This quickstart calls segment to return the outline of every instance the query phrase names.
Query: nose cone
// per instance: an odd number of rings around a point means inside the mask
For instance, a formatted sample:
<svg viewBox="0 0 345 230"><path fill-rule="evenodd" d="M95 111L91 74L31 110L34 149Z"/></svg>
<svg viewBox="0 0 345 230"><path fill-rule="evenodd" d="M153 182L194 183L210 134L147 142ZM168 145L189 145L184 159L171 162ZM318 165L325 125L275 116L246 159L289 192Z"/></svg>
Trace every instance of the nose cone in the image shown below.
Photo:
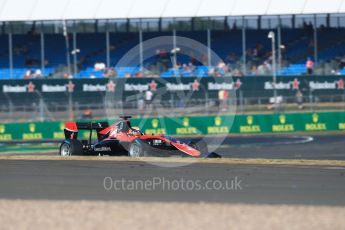
<svg viewBox="0 0 345 230"><path fill-rule="evenodd" d="M179 150L183 152L188 155L195 157L199 157L201 156L201 152L200 151L195 149L190 146L185 144L173 143L171 144L173 145Z"/></svg>

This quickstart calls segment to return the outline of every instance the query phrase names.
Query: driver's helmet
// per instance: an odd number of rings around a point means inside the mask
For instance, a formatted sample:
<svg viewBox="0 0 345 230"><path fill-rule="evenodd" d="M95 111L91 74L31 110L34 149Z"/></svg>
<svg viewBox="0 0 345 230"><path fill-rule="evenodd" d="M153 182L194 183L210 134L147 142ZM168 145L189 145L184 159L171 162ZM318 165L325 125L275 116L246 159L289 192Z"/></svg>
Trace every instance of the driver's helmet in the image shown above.
<svg viewBox="0 0 345 230"><path fill-rule="evenodd" d="M139 137L143 134L139 131L141 130L132 129L131 132L132 135L138 137Z"/></svg>

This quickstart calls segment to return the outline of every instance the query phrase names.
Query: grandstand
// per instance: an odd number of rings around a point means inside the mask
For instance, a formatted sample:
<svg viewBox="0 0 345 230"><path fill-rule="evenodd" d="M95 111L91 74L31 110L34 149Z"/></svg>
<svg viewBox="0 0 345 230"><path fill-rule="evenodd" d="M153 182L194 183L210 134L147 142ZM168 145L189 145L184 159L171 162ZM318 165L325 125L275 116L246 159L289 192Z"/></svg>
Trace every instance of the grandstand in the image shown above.
<svg viewBox="0 0 345 230"><path fill-rule="evenodd" d="M193 68L185 70L183 64L188 65L189 60L183 57L176 57L180 68L178 76L202 76L218 74L235 76L268 75L272 74L271 42L266 36L270 30L276 31L278 38L277 51L278 75L286 76L306 74L305 62L309 56L316 63L315 74L345 74L344 67L341 63L345 50L345 32L342 12L344 8L343 0L332 0L333 5L321 0L290 1L283 4L277 0L271 1L266 0L259 4L257 12L245 7L253 1L219 0L213 1L207 0L179 1L165 0L150 0L147 5L138 0L132 0L125 3L118 0L113 1L105 0L95 2L90 0L81 2L76 0L53 1L49 3L43 0L33 0L25 1L25 10L17 10L17 4L24 4L18 0L2 2L2 10L0 14L2 25L0 56L0 79L16 79L40 77L57 78L65 77L82 78L102 78L106 76L126 77L139 75L149 77L159 75L163 77L169 77L177 75L171 63L163 68L156 68L161 60L157 59L144 60L143 66L151 72L141 73L141 66L118 66L109 74L94 69L95 62L105 63L107 68L114 68L119 59L129 50L140 42L140 33L142 33L142 41L159 36L174 35L190 38L207 45L221 57L228 68L217 71L216 66L209 66L209 63L193 63ZM81 3L84 10L78 10ZM27 70L32 70L31 74Z"/></svg>
<svg viewBox="0 0 345 230"><path fill-rule="evenodd" d="M313 38L305 28L285 28L281 30L282 35L281 42L284 46L282 53L282 68L278 71L278 75L301 75L306 73L305 62L307 57L314 57L314 47L309 43L313 42ZM102 71L94 71L94 64L99 61L107 63L106 37L105 33L77 33L75 41L80 52L77 59L78 71L74 78L104 77ZM41 36L34 31L29 34L18 34L12 35L13 59L13 66L12 79L22 79L28 69L41 69ZM345 29L325 28L319 32L319 42L318 59L321 67L328 68L328 72L321 72L321 74L330 74L340 70L335 62L342 57L345 52L345 40L339 39L345 36ZM241 37L242 33L241 29L236 28L227 30L212 30L211 45L213 50L233 69L241 69L242 46L237 45L242 43ZM268 29L257 29L247 29L246 34L246 57L247 75L266 75L271 73L267 72L260 73L250 70L270 60L270 42L267 38ZM44 34L44 73L46 77L54 75L63 66L67 65L66 61L65 42L62 34ZM109 67L113 67L125 53L139 42L138 33L132 32L109 33L111 49L109 51L110 56ZM10 79L8 35L0 35L0 41L4 44L0 53L1 79ZM178 31L176 35L198 40L207 46L206 31ZM139 70L136 66L116 69L117 77L124 77L127 72L134 76ZM186 72L181 76L192 76L196 73L199 77L200 68L204 70L203 75L208 75L208 66L201 67L202 63L197 63L198 67L194 73ZM166 32L144 32L142 38L147 39L170 34ZM172 68L160 73L164 77L173 76ZM157 60L150 60L144 64L149 67L156 64ZM188 64L188 60L177 60L182 64ZM73 46L73 39L69 39L69 47ZM258 46L260 48L259 53L254 55Z"/></svg>
<svg viewBox="0 0 345 230"><path fill-rule="evenodd" d="M341 76L345 74L345 0L292 0L284 2L277 0L261 0L259 5L255 0L131 0L127 1L115 0L64 0L58 1L36 0L1 0L0 5L0 43L0 92L2 96L0 102L0 115L6 114L6 120L11 120L15 112L25 119L37 119L37 114L47 113L56 114L48 119L57 119L72 114L72 108L79 114L84 109L90 107L102 114L106 105L104 100L109 79L118 87L125 87L125 80L132 84L145 88L149 84L161 81L174 82L180 78L183 84L190 85L197 81L205 91L195 92L192 103L211 113L217 110L218 90L206 90L211 76L231 76L239 84L234 99L244 113L259 109L266 110L272 93L269 83L276 74L282 88L278 89L279 95L284 96L284 102L290 105L294 103L296 90L300 90L305 96L311 110L315 109L315 102L345 102ZM138 63L131 65L118 64L119 60L132 48L149 40L161 36L182 37L197 41L216 53L222 59L215 63L207 50L197 60L186 55L177 53L175 66L171 50L183 45L177 42L169 47L158 47L154 56L146 59L142 58L145 47L138 49ZM188 102L181 102L176 92L170 91L157 105L161 113L183 112L183 105L188 107ZM309 87L310 79L307 73L306 62L309 58L314 62L313 73L325 86L324 91ZM275 33L276 39L275 45L276 55L272 57L272 40L267 36L271 31ZM46 81L52 89L50 93L41 89ZM136 101L128 106L132 113L136 113ZM134 90L125 94L131 96L142 92ZM94 91L84 90L84 85L94 87ZM35 94L29 94L29 84L34 88ZM255 9L247 6L256 3ZM277 68L274 68L273 60L276 60ZM13 93L21 90L23 94ZM71 85L72 91L66 89ZM338 105L330 107L338 109ZM37 107L39 111L32 112Z"/></svg>

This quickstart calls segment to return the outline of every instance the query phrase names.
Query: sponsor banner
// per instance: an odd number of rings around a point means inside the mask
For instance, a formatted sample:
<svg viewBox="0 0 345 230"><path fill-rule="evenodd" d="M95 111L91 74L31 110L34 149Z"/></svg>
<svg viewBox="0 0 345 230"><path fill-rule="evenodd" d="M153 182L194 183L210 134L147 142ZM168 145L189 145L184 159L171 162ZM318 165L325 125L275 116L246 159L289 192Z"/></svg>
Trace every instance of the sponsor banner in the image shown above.
<svg viewBox="0 0 345 230"><path fill-rule="evenodd" d="M284 133L293 132L316 131L336 131L345 130L345 113L341 112L325 112L321 113L302 113L280 114L261 114L241 115L203 116L168 118L170 117L148 119L144 122L138 119L133 119L132 123L141 128L145 133L152 134L188 135L203 135L207 134L211 135L232 134L247 134L270 133Z"/></svg>
<svg viewBox="0 0 345 230"><path fill-rule="evenodd" d="M309 131L340 131L345 130L345 112L324 112L322 113L302 113L280 114L263 114L241 115L204 116L182 117L162 117L143 119L132 119L132 125L139 128L147 134L164 134L181 136L188 135L210 135L239 134L277 133L299 132ZM64 122L31 122L29 123L12 123L0 124L0 141L25 140L64 139ZM78 135L79 139L89 139L89 131L81 131ZM97 138L94 131L93 139Z"/></svg>
<svg viewBox="0 0 345 230"><path fill-rule="evenodd" d="M72 93L74 91L75 85L72 81L68 81L68 83L64 84L49 84L49 82L45 83L44 82L41 86L41 92L55 93L60 92L68 92ZM33 84L32 81L31 84Z"/></svg>
<svg viewBox="0 0 345 230"><path fill-rule="evenodd" d="M141 120L135 119L133 120L132 124L137 127L141 129L144 133L151 134L157 134L155 135L167 134L168 132L167 126L165 124L165 120L162 118L150 118L144 121L143 123Z"/></svg>
<svg viewBox="0 0 345 230"><path fill-rule="evenodd" d="M59 139L64 138L64 131L63 133L64 126L64 122L31 122L29 123L16 123L0 124L0 141L21 140L34 140L55 139Z"/></svg>
<svg viewBox="0 0 345 230"><path fill-rule="evenodd" d="M34 85L31 81L27 83L24 81L18 81L16 84L13 80L13 82L9 82L5 81L1 88L3 93L31 93L35 91L35 83Z"/></svg>
<svg viewBox="0 0 345 230"><path fill-rule="evenodd" d="M311 91L313 95L324 94L345 94L344 83L345 77L339 76L301 76L297 77L278 77L276 85L273 84L272 77L255 77L227 78L207 77L197 78L193 77L183 78L141 78L97 79L48 79L16 80L0 80L0 93L13 94L27 94L36 92L56 94L61 93L78 93L74 95L88 94L93 92L97 93L114 92L120 92L125 95L131 95L134 93L143 92L149 90L156 92L163 92L169 96L165 97L170 99L169 94L177 93L182 91L187 92L194 92L195 97L203 97L207 91L210 96L217 97L218 90L227 90L242 91L244 97L272 96L274 89L277 89L279 95L295 95L298 89L308 96Z"/></svg>
<svg viewBox="0 0 345 230"><path fill-rule="evenodd" d="M295 130L300 130L301 128L296 122L296 121L293 116L294 115L288 114L279 114L281 115L277 115L271 116L272 122L271 129L273 133L292 132L297 131Z"/></svg>

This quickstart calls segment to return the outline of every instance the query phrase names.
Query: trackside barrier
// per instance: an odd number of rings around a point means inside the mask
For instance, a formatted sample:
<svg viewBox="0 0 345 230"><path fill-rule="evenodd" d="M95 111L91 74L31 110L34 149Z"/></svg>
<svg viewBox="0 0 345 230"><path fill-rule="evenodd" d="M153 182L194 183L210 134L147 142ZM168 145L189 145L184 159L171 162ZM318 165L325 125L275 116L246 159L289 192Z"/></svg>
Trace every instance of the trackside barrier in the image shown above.
<svg viewBox="0 0 345 230"><path fill-rule="evenodd" d="M310 131L338 131L345 130L345 112L322 112L318 113L300 113L278 114L262 114L240 115L202 116L178 117L162 117L141 119L137 118L132 120L132 126L140 127L145 133L150 134L188 135L205 134L230 134L277 133L282 133ZM64 135L63 131L64 127L64 122L34 122L30 123L6 123L0 124L0 141L21 140L34 140L57 139L63 139ZM79 138L88 138L88 132L80 132Z"/></svg>

